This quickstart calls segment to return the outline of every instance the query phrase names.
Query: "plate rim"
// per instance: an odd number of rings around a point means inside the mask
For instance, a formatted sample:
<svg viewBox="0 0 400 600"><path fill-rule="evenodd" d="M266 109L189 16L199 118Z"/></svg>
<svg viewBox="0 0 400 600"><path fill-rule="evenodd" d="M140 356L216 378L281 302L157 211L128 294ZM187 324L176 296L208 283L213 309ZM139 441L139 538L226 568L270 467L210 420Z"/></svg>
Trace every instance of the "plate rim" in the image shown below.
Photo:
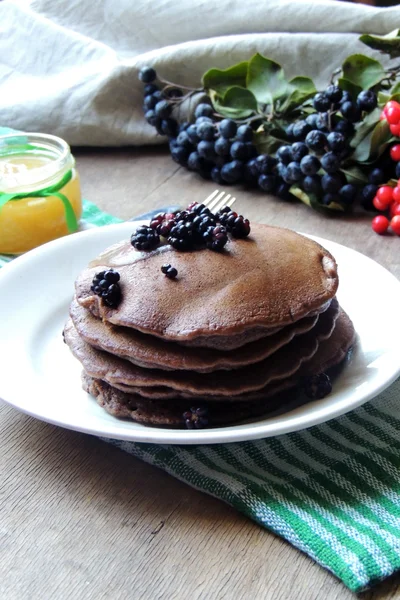
<svg viewBox="0 0 400 600"><path fill-rule="evenodd" d="M400 360L399 366L391 375L382 381L378 378L376 385L363 394L357 393L350 405L343 400L337 405L333 404L330 408L322 405L305 414L295 415L286 422L268 424L268 417L263 421L259 419L249 423L249 428L238 429L239 425L220 427L194 431L146 426L127 432L112 426L111 422L106 422L106 428L95 428L73 422L61 421L30 409L16 398L3 398L0 379L0 398L5 402L21 412L44 422L75 431L98 437L143 443L185 445L196 445L239 442L274 437L312 427L338 417L351 411L379 395L397 379L400 374ZM87 238L109 235L132 228L134 221L126 222L91 228L47 243L11 261L0 269L0 289L3 281L9 272L19 268L23 269L26 262L30 262L65 244L74 246L83 235ZM327 244L339 247L342 252L354 254L362 260L370 261L400 288L400 281L387 269L371 258L358 251L337 242L311 234L299 232L303 236L310 238L323 246ZM132 421L127 420L128 429ZM0 337L0 349L3 344Z"/></svg>

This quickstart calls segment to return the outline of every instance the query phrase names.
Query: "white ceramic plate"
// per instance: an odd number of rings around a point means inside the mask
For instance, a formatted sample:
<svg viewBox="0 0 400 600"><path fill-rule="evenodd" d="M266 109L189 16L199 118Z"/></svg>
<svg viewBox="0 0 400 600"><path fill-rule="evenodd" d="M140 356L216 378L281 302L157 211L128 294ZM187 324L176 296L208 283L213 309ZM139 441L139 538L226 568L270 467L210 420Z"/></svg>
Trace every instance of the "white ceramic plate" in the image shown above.
<svg viewBox="0 0 400 600"><path fill-rule="evenodd" d="M75 278L88 262L109 245L129 236L132 231L132 222L84 231L39 247L0 269L0 397L21 411L48 422L75 430L106 437L143 442L173 444L198 444L230 442L262 438L299 430L328 420L353 409L375 396L395 380L400 373L400 320L396 317L400 303L400 282L380 265L361 254L338 244L318 238L314 238L331 252L338 262L340 281L338 299L353 320L358 336L358 342L351 359L335 382L333 392L323 400L311 402L284 414L240 425L204 430L174 430L148 427L112 417L99 407L94 399L81 389L80 365L63 342L62 331L68 316L68 307L73 294Z"/></svg>

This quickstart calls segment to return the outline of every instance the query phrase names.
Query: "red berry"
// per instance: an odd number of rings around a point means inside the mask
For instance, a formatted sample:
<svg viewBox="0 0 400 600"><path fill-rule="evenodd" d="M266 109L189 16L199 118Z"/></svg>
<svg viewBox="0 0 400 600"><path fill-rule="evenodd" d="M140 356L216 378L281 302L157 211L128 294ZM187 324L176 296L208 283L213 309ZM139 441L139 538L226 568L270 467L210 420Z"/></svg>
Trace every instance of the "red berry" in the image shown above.
<svg viewBox="0 0 400 600"><path fill-rule="evenodd" d="M392 218L397 215L400 215L400 203L393 202L390 206L389 214L390 218Z"/></svg>
<svg viewBox="0 0 400 600"><path fill-rule="evenodd" d="M385 208L389 206L393 199L393 189L391 186L385 185L379 188L376 194L376 196L380 202L381 204L385 206Z"/></svg>
<svg viewBox="0 0 400 600"><path fill-rule="evenodd" d="M396 203L400 203L400 187L398 184L394 189L393 187L393 192L392 197L394 202Z"/></svg>
<svg viewBox="0 0 400 600"><path fill-rule="evenodd" d="M386 110L386 119L390 125L397 125L400 121L400 107L394 106L393 106Z"/></svg>
<svg viewBox="0 0 400 600"><path fill-rule="evenodd" d="M376 196L375 196L372 202L374 207L379 211L384 212L388 208L388 204L381 202L381 200Z"/></svg>
<svg viewBox="0 0 400 600"><path fill-rule="evenodd" d="M381 234L385 233L387 230L389 225L389 221L385 216L381 215L375 217L372 221L372 228L376 233Z"/></svg>
<svg viewBox="0 0 400 600"><path fill-rule="evenodd" d="M396 124L398 125L390 125L389 128L393 136L400 137L400 124Z"/></svg>
<svg viewBox="0 0 400 600"><path fill-rule="evenodd" d="M390 100L385 106L383 110L386 114L390 108L400 108L400 103L396 102L398 101Z"/></svg>
<svg viewBox="0 0 400 600"><path fill-rule="evenodd" d="M396 215L391 219L390 224L391 228L396 235L400 236L400 215Z"/></svg>
<svg viewBox="0 0 400 600"><path fill-rule="evenodd" d="M397 162L400 161L400 144L396 144L392 146L390 150L390 155L392 159L392 160Z"/></svg>

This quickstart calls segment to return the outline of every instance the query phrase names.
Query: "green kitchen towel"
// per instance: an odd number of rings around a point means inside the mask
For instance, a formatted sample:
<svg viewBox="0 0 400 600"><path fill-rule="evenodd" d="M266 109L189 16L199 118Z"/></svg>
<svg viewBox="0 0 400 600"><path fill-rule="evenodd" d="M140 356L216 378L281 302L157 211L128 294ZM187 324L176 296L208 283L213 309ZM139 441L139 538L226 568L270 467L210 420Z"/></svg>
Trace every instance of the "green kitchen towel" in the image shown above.
<svg viewBox="0 0 400 600"><path fill-rule="evenodd" d="M203 446L170 446L106 440L129 453L164 470L195 488L223 500L263 526L282 537L336 575L352 590L358 592L391 575L400 568L400 378L372 401L346 415L306 430L257 441ZM101 212L94 204L84 201L83 226L98 226L119 222L116 218ZM0 256L0 266L13 258Z"/></svg>

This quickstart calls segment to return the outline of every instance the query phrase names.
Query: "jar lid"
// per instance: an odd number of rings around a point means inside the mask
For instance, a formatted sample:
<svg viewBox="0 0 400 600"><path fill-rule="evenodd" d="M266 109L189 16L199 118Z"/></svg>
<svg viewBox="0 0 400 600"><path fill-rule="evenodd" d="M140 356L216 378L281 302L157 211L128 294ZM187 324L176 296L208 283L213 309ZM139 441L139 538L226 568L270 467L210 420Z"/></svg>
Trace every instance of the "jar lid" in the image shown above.
<svg viewBox="0 0 400 600"><path fill-rule="evenodd" d="M60 178L74 166L74 161L68 144L62 139L52 135L37 133L19 133L0 136L0 192L15 193L26 193L55 184Z"/></svg>

